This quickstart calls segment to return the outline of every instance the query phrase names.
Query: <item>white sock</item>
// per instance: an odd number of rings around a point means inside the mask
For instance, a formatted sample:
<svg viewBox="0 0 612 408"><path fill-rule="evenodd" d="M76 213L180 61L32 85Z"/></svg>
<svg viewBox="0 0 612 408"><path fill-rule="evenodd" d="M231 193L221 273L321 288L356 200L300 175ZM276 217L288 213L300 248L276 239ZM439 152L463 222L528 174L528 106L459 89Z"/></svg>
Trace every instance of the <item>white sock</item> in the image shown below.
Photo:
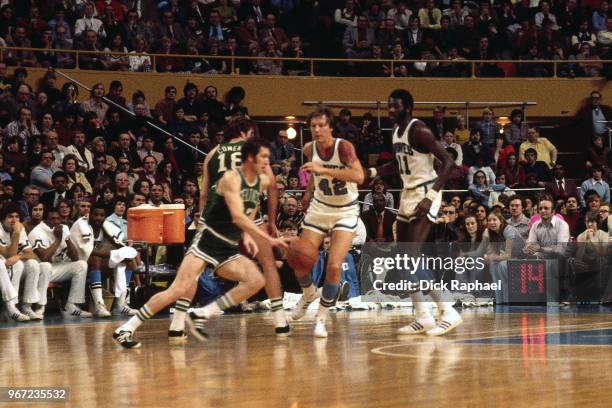
<svg viewBox="0 0 612 408"><path fill-rule="evenodd" d="M316 293L317 288L312 284L310 284L310 285L306 287L302 287L303 295L310 298L311 297Z"/></svg>
<svg viewBox="0 0 612 408"><path fill-rule="evenodd" d="M135 332L140 326L143 322L137 315L136 315L130 318L127 322L120 327L117 331L128 331Z"/></svg>
<svg viewBox="0 0 612 408"><path fill-rule="evenodd" d="M443 292L435 290L429 293L430 296L437 304L441 314L447 312L454 311L453 306L454 302L444 301L451 298L450 294Z"/></svg>
<svg viewBox="0 0 612 408"><path fill-rule="evenodd" d="M104 305L104 301L103 297L102 290L101 288L95 288L97 289L92 289L92 296L95 304L97 305L99 304Z"/></svg>
<svg viewBox="0 0 612 408"><path fill-rule="evenodd" d="M324 324L328 315L329 307L324 307L326 306L319 305L319 307L315 319L318 321L322 321Z"/></svg>
<svg viewBox="0 0 612 408"><path fill-rule="evenodd" d="M282 308L281 310L277 310L272 312L272 315L275 327L283 327L287 326L287 321L284 310Z"/></svg>
<svg viewBox="0 0 612 408"><path fill-rule="evenodd" d="M185 326L185 319L186 313L191 303L190 299L184 298L180 298L175 304L174 314L170 325L169 330L174 331L183 331Z"/></svg>
<svg viewBox="0 0 612 408"><path fill-rule="evenodd" d="M431 317L431 313L429 309L428 303L425 298L422 292L418 291L420 292L415 292L410 295L413 305L415 311L416 319L427 318Z"/></svg>

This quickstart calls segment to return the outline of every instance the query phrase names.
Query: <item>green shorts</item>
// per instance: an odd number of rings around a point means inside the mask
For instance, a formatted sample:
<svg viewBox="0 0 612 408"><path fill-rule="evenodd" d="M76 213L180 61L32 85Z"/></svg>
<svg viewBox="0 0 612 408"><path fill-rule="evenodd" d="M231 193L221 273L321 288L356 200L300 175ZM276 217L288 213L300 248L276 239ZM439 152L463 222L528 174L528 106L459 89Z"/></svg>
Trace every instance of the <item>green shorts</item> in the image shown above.
<svg viewBox="0 0 612 408"><path fill-rule="evenodd" d="M238 243L231 243L221 237L211 229L205 226L202 231L197 234L188 252L203 260L217 270L225 264L237 259L243 255L240 252L240 247Z"/></svg>

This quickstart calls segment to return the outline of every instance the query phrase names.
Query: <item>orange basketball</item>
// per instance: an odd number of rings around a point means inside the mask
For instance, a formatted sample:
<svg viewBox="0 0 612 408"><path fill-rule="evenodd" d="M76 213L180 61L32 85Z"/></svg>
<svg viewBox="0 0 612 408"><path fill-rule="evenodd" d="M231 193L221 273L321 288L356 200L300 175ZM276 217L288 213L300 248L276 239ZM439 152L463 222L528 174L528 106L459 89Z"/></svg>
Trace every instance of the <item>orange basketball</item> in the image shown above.
<svg viewBox="0 0 612 408"><path fill-rule="evenodd" d="M287 257L287 260L290 266L294 269L311 269L318 260L318 249L309 243L299 239L297 239L290 244Z"/></svg>

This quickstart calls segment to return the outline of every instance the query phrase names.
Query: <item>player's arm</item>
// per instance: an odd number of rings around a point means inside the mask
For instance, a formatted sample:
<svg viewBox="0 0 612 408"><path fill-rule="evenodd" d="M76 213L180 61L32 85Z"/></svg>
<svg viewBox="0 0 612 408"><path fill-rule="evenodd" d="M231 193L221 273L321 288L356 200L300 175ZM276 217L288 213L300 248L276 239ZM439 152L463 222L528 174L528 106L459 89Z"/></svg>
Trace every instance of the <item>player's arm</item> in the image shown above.
<svg viewBox="0 0 612 408"><path fill-rule="evenodd" d="M254 237L269 240L272 246L288 247L283 240L277 238L273 238L259 228L244 212L244 205L240 193L240 188L241 182L240 177L237 172L230 170L225 173L218 183L217 188L217 192L223 196L232 218L232 222L244 232Z"/></svg>
<svg viewBox="0 0 612 408"><path fill-rule="evenodd" d="M309 162L302 166L304 170L332 177L338 180L349 182L353 182L358 184L362 184L365 178L365 176L363 168L357 157L354 147L349 141L342 140L338 147L340 159L346 167L342 169L327 168L313 162Z"/></svg>
<svg viewBox="0 0 612 408"><path fill-rule="evenodd" d="M399 168L395 159L391 161L379 166L368 168L366 172L366 178L373 178L377 176L391 176L399 174Z"/></svg>
<svg viewBox="0 0 612 408"><path fill-rule="evenodd" d="M74 262L79 260L79 256L78 251L76 247L72 241L68 237L66 240L67 249L67 253L70 260Z"/></svg>
<svg viewBox="0 0 612 408"><path fill-rule="evenodd" d="M61 243L61 237L55 240L47 249L40 247L34 249L35 254L37 255L41 262L51 262L53 256L59 247Z"/></svg>
<svg viewBox="0 0 612 408"><path fill-rule="evenodd" d="M199 205L198 205L201 216L203 215L203 211L206 203L208 191L210 186L210 180L208 172L208 164L215 154L211 151L205 158L203 162L202 185L200 193L199 201Z"/></svg>
<svg viewBox="0 0 612 408"><path fill-rule="evenodd" d="M279 198L279 194L274 181L275 179L271 166L267 166L266 171L263 176L265 175L265 179L267 179L267 189L264 185L264 178L262 178L262 189L266 189L268 194L267 206L268 218L268 232L273 236L277 236L276 226L275 222L276 222Z"/></svg>
<svg viewBox="0 0 612 408"><path fill-rule="evenodd" d="M302 207L302 211L306 211L312 198L314 190L314 179L311 174L306 189L302 197L301 201ZM313 146L312 142L310 142L305 145L303 149L304 155L308 160L312 160Z"/></svg>
<svg viewBox="0 0 612 408"><path fill-rule="evenodd" d="M23 249L19 254L22 261L26 261L32 259L36 259L36 255L33 251L31 247L27 247Z"/></svg>

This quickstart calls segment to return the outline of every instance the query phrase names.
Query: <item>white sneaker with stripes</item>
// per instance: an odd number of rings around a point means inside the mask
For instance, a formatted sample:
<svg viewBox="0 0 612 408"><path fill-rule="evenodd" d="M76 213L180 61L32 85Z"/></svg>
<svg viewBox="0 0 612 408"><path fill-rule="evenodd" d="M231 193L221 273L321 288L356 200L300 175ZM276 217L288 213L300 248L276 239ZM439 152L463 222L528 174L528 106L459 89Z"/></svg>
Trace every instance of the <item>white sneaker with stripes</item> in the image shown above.
<svg viewBox="0 0 612 408"><path fill-rule="evenodd" d="M437 336L444 335L458 326L463 322L461 315L454 309L450 307L450 309L444 311L441 316L436 326L430 330L426 331L426 335L431 336Z"/></svg>
<svg viewBox="0 0 612 408"><path fill-rule="evenodd" d="M432 315L427 315L419 318L415 320L409 324L398 329L398 334L403 335L410 335L423 333L436 327L436 322Z"/></svg>

